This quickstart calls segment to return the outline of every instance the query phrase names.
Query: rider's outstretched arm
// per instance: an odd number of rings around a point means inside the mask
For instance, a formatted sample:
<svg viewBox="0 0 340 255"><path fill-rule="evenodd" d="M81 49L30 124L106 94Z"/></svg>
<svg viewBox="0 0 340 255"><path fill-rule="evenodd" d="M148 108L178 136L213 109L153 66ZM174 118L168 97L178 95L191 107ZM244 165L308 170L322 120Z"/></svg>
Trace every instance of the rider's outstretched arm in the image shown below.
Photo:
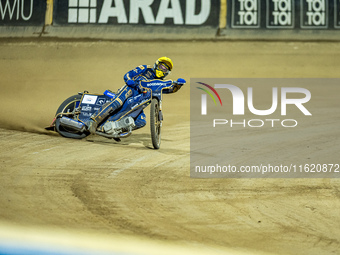
<svg viewBox="0 0 340 255"><path fill-rule="evenodd" d="M141 81L140 84L143 88L150 88L156 86L164 86L163 93L168 94L177 92L182 86L185 83L178 83L178 81L168 80L160 80L157 79L153 80Z"/></svg>
<svg viewBox="0 0 340 255"><path fill-rule="evenodd" d="M141 80L140 82L140 86L141 86L146 89L146 88L150 88L154 87L163 86L166 88L172 89L173 80L165 80L153 79L151 80ZM164 93L164 90L163 91Z"/></svg>
<svg viewBox="0 0 340 255"><path fill-rule="evenodd" d="M168 94L177 92L182 86L183 85L173 84L172 84L171 88L164 89L163 92L163 93Z"/></svg>
<svg viewBox="0 0 340 255"><path fill-rule="evenodd" d="M178 91L186 82L184 79L180 78L178 80L174 81L172 81L171 87L163 90L163 93L167 94L172 93L174 93Z"/></svg>

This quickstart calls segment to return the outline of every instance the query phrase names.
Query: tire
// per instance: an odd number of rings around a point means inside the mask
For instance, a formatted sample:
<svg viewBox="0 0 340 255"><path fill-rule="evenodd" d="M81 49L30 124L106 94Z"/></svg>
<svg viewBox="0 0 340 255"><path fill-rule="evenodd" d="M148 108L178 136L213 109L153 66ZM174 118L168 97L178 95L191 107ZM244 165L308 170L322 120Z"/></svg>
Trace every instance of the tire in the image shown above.
<svg viewBox="0 0 340 255"><path fill-rule="evenodd" d="M57 116L61 113L66 113L71 112L77 107L78 107L82 97L83 96L78 94L70 97L65 100L59 107L56 113L56 117ZM61 118L57 117L55 124L56 131L61 135L64 137L68 138L81 139L89 135L87 134L89 133L80 132L70 129L67 128L60 125L60 119Z"/></svg>
<svg viewBox="0 0 340 255"><path fill-rule="evenodd" d="M150 111L150 123L151 137L153 146L155 149L159 149L160 148L161 140L161 124L162 120L160 118L160 113L159 115L160 109L158 100L154 98L155 99L152 99Z"/></svg>

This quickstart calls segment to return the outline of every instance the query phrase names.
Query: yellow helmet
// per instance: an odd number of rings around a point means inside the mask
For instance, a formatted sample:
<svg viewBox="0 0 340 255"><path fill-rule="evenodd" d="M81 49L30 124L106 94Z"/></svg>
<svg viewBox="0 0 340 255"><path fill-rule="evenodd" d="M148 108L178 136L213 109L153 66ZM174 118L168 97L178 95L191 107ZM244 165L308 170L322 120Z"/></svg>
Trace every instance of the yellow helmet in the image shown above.
<svg viewBox="0 0 340 255"><path fill-rule="evenodd" d="M153 68L157 78L163 78L167 76L171 71L173 67L173 63L171 59L165 56L158 59L157 59L156 63L155 63Z"/></svg>

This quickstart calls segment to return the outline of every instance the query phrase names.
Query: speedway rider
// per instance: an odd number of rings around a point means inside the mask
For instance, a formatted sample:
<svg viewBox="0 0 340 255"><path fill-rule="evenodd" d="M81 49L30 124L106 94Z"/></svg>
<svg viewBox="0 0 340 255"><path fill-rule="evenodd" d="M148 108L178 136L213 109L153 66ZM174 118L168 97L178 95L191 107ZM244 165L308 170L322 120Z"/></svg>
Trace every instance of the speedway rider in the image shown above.
<svg viewBox="0 0 340 255"><path fill-rule="evenodd" d="M91 134L95 134L97 128L100 123L117 109L121 107L127 98L137 95L146 91L143 85L152 85L152 83L162 83L170 85L174 84L171 89L167 89L162 92L165 93L173 93L179 90L186 80L180 79L175 83L171 80L163 80L171 71L173 67L173 63L171 59L167 57L160 57L152 67L147 65L141 65L130 71L125 74L124 77L125 85L119 89L114 100L104 105L95 113L91 116L90 120L86 123L88 130ZM135 129L140 128L146 125L146 117L143 111L138 115L135 121Z"/></svg>

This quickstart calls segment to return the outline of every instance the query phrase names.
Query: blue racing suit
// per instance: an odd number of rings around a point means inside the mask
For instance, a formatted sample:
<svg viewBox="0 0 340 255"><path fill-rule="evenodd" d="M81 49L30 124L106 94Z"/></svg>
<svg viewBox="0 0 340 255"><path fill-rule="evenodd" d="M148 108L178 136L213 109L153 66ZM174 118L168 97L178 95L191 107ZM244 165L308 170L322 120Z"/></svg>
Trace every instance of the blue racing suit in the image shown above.
<svg viewBox="0 0 340 255"><path fill-rule="evenodd" d="M144 89L141 81L149 83L157 82L166 84L170 86L174 82L171 80L165 80L157 78L155 72L151 66L141 65L126 73L124 76L125 85L119 89L114 100L104 105L94 114L90 118L98 124L99 124L108 116L112 113L117 109L121 107L127 98L143 93ZM142 111L135 120L136 129L146 126L146 117L143 111ZM173 88L169 89L163 90L163 93L173 93L177 91L182 86L178 85L174 85Z"/></svg>

